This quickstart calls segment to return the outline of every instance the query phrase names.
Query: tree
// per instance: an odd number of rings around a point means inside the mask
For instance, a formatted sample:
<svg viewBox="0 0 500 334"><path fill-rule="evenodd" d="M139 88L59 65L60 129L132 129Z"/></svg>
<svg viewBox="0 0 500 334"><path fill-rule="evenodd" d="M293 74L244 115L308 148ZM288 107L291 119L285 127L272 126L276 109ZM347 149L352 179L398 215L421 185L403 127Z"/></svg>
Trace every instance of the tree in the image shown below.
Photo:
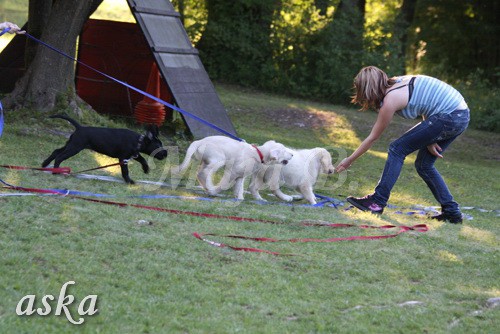
<svg viewBox="0 0 500 334"><path fill-rule="evenodd" d="M262 80L269 80L265 76L267 66L271 66L272 54L270 42L271 27L274 11L280 6L280 0L235 0L231 1L221 0L206 0L206 6L208 14L207 24L204 32L197 46L200 52L200 56L212 78L247 85L251 85Z"/></svg>
<svg viewBox="0 0 500 334"><path fill-rule="evenodd" d="M319 14L322 15L326 15L327 11L327 7L330 5L330 1L328 0L314 0L314 4L317 9L319 10Z"/></svg>
<svg viewBox="0 0 500 334"><path fill-rule="evenodd" d="M408 56L408 41L409 29L412 24L414 19L415 13L416 0L403 0L399 17L399 27L401 31L401 58L404 59Z"/></svg>
<svg viewBox="0 0 500 334"><path fill-rule="evenodd" d="M27 107L42 111L52 110L56 105L59 98L65 97L67 104L74 105L78 98L75 91L75 74L73 61L51 50L28 39L26 47L26 55L25 60L27 69L23 77L17 82L14 90L4 101L5 105L12 109ZM38 0L29 0L28 33L59 50L74 57L76 50L76 40L88 18L97 8L103 0L60 0L56 1Z"/></svg>
<svg viewBox="0 0 500 334"><path fill-rule="evenodd" d="M339 25L337 29L342 28L342 32L347 33L349 38L342 40L344 48L354 50L362 50L362 46L364 26L364 20L366 1L364 0L341 0L335 14L333 22L337 21ZM344 27L340 27L340 25L345 25Z"/></svg>
<svg viewBox="0 0 500 334"><path fill-rule="evenodd" d="M314 91L312 95L319 98L326 98L330 101L342 103L349 100L353 78L359 70L362 64L363 54L363 36L364 28L365 0L341 0L334 14L333 19L307 41L306 53L304 57L308 61L303 66L307 66L307 81Z"/></svg>
<svg viewBox="0 0 500 334"><path fill-rule="evenodd" d="M500 27L498 23L498 15L500 8L500 2L488 0L465 1L443 0L438 1L426 0L419 0L416 5L412 43L415 49L414 53L418 55L413 65L416 70L452 80L464 78L468 75L478 72L484 72L484 77L493 83L498 82L498 70L500 66Z"/></svg>

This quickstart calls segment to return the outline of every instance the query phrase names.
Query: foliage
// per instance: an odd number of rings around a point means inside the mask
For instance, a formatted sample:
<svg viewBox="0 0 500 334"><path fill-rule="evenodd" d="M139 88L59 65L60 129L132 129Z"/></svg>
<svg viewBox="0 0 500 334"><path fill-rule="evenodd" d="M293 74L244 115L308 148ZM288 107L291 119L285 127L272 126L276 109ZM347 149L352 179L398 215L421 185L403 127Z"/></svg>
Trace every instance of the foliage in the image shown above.
<svg viewBox="0 0 500 334"><path fill-rule="evenodd" d="M14 184L28 187L78 190L117 196L106 200L189 211L265 219L285 223L274 225L198 217L96 203L66 196L35 196L1 197L0 274L0 327L4 333L413 333L494 333L499 326L499 309L487 305L486 299L499 297L498 258L499 219L494 212L466 211L474 217L460 226L431 221L420 215L403 215L390 208L381 217L352 210L302 206L303 202L283 205L263 191L269 205L259 205L248 198L243 202L224 201L226 196L203 201L185 198L146 199L130 196L151 195L205 197L186 177L178 188L156 187L141 182L131 187L120 182L107 182L39 172L0 169L0 178ZM337 106L219 86L217 90L242 138L259 143L269 139L276 139L290 146L353 150L369 129L377 115ZM459 202L464 205L498 210L498 180L499 135L468 130L450 148L438 163ZM7 112L5 132L0 141L2 164L37 166L54 148L63 145L72 127L66 123L43 118L32 110ZM430 230L425 233L408 232L392 239L330 243L268 243L207 237L217 242L269 249L299 256L278 256L240 252L213 247L192 237L193 231L281 238L326 238L389 233L357 229L333 229L299 225L305 221L378 225L401 225L428 224ZM329 175L317 192L340 198L344 195L363 195L374 187L383 166L387 143L410 126L407 121L394 120L386 136L364 157L359 159L336 188L340 175ZM52 294L57 299L62 284L70 280L77 282L69 291L77 303L90 293L98 296L98 314L86 318L83 326L71 326L64 316L17 316L14 311L18 302L26 294L37 294L39 306L43 295ZM390 202L406 210L414 204L435 205L432 195L413 169L414 156L409 156ZM156 162L147 176L136 162L130 162L130 171L136 180L170 182L162 176L173 160ZM93 152L84 151L66 162L75 171L115 162ZM119 169L112 168L88 173L120 178ZM307 120L314 120L315 127L300 125ZM182 154L188 142L178 142ZM3 188L0 192L12 195L17 192ZM76 316L74 304L68 309ZM123 126L110 121L109 126ZM152 224L138 224L141 219ZM301 118L289 120L291 114Z"/></svg>
<svg viewBox="0 0 500 334"><path fill-rule="evenodd" d="M496 86L492 86L490 82L486 79L487 77L483 71L477 69L477 72L471 74L464 80L458 82L456 86L464 96L471 110L471 122L470 126L477 129L500 133L500 87Z"/></svg>
<svg viewBox="0 0 500 334"><path fill-rule="evenodd" d="M359 69L362 52L361 45L355 45L362 30L359 26L362 19L358 13L347 13L333 21L334 6L328 6L322 15L320 9L316 8L312 0L281 1L279 11L273 2L245 1L236 1L229 5L225 2L207 1L209 17L205 32L197 46L200 50L200 55L211 77L219 81L230 82L298 96L305 96L339 102L348 99L352 78ZM250 5L254 6L254 10L241 10ZM240 62L243 56L246 62Z"/></svg>
<svg viewBox="0 0 500 334"><path fill-rule="evenodd" d="M366 7L364 35L364 51L362 56L363 62L363 66L373 65L385 70L389 75L400 75L406 72L404 59L401 54L401 37L403 33L400 20L402 18L398 15L400 0L381 1L368 1Z"/></svg>
<svg viewBox="0 0 500 334"><path fill-rule="evenodd" d="M500 90L498 83L500 68L497 55L500 51L499 40L500 32L495 17L500 9L498 1L468 1L458 2L451 0L432 1L427 0L418 1L417 14L414 24L413 46L415 55L414 62L409 63L415 74L421 72L441 78L453 84L459 89L466 99L471 110L471 127L491 131L500 131Z"/></svg>
<svg viewBox="0 0 500 334"><path fill-rule="evenodd" d="M500 9L500 3L496 1L482 0L477 1L431 0L420 0L417 4L417 13L413 27L414 34L413 38L415 61L409 60L413 71L422 72L432 75L442 75L446 73L449 78L460 79L474 73L477 69L481 69L488 80L493 83L498 83L499 62L498 57L500 50L500 30L497 20L497 16Z"/></svg>
<svg viewBox="0 0 500 334"><path fill-rule="evenodd" d="M127 4L126 0L104 0L95 12L91 15L90 19L98 19L116 21L135 23L135 19Z"/></svg>
<svg viewBox="0 0 500 334"><path fill-rule="evenodd" d="M190 39L193 44L197 44L203 34L207 21L206 0L172 0L171 2L180 14L183 24Z"/></svg>
<svg viewBox="0 0 500 334"><path fill-rule="evenodd" d="M310 83L309 80L312 75L309 71L311 61L308 57L308 48L312 43L308 40L332 20L333 12L333 7L329 7L326 12L322 15L319 9L315 7L314 1L305 1L283 1L281 5L281 9L275 13L273 20L272 33L270 37L273 53L273 59L276 72L272 79L269 83L261 83L262 87L271 91L280 92L295 95L301 95L305 96L311 93L314 88Z"/></svg>
<svg viewBox="0 0 500 334"><path fill-rule="evenodd" d="M481 88L467 94L471 105L479 106L477 116L486 118L471 125L494 130L498 111L495 96L499 71L498 62L493 55L498 53L498 25L493 17L499 2L442 0L438 1L422 0L417 2L415 19L409 30L410 52L408 58L402 58L402 38L405 26L399 16L403 0L370 0L366 2L363 50L353 45L356 40L352 34L359 34L356 14L345 17L337 16L340 0L321 1L307 0L282 0L278 6L275 2L235 1L229 5L222 1L204 1L208 6L194 6L202 0L184 0L185 15L192 20L187 25L188 32L199 44L202 60L212 78L220 82L227 82L295 96L300 96L346 104L349 100L352 78L363 65L377 65L393 76L406 73L434 75L450 82L459 84L482 69L483 77ZM250 3L256 6L267 6L266 12L275 7L272 21L267 17L262 25L256 24L259 17L244 11ZM213 24L209 31L204 31L204 24L208 19L208 25ZM461 91L470 90L472 86L460 87Z"/></svg>
<svg viewBox="0 0 500 334"><path fill-rule="evenodd" d="M298 15L297 8L292 8L302 24L297 25L291 20L286 20L293 15L284 11L281 15L282 23L276 27L275 46L284 45L289 45L288 49L275 49L278 71L275 80L278 84L274 90L295 95L338 102L347 101L350 91L352 79L359 69L362 51L361 42L362 38L360 26L362 19L359 12L335 14L334 7L327 8L325 15L320 15L320 9L308 4L303 9L302 15ZM263 87L273 92L273 87ZM277 18L274 22L280 22Z"/></svg>
<svg viewBox="0 0 500 334"><path fill-rule="evenodd" d="M0 21L2 22L6 21L15 22L21 27L26 21L28 13L28 0L23 0L19 1L7 0L8 1L2 0L4 1L0 1Z"/></svg>
<svg viewBox="0 0 500 334"><path fill-rule="evenodd" d="M269 80L265 70L272 58L269 40L270 26L277 1L261 0L249 0L228 2L221 0L208 0L206 4L208 12L208 21L201 39L197 45L200 51L200 55L212 78L230 82L238 82L244 85L251 85L257 82Z"/></svg>

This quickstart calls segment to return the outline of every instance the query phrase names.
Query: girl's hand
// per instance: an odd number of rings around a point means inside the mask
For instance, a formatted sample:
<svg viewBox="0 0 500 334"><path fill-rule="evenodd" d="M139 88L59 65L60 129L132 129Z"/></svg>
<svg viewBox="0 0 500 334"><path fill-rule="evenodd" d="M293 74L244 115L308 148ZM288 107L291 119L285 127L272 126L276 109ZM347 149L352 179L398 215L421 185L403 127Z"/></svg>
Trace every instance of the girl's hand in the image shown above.
<svg viewBox="0 0 500 334"><path fill-rule="evenodd" d="M2 22L4 23L0 23L0 30L2 30L7 28L11 29L9 31L9 33L14 34L12 33L23 34L26 32L24 31L22 31L16 24L9 22Z"/></svg>
<svg viewBox="0 0 500 334"><path fill-rule="evenodd" d="M349 158L345 158L339 163L335 169L335 172L339 173L346 170L350 167L352 163L351 163Z"/></svg>
<svg viewBox="0 0 500 334"><path fill-rule="evenodd" d="M428 145L427 148L430 153L435 156L439 158L443 158L443 156L439 153L443 151L442 150L440 146L436 143L430 145Z"/></svg>

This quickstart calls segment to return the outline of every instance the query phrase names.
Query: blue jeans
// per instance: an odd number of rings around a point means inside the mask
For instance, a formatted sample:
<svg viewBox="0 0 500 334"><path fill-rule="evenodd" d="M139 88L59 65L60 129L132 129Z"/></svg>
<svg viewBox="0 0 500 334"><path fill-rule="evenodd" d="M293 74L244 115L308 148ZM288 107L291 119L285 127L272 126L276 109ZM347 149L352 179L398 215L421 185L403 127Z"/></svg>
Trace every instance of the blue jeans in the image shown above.
<svg viewBox="0 0 500 334"><path fill-rule="evenodd" d="M427 146L436 143L442 148L442 154L446 149L468 126L470 119L470 111L467 109L463 110L457 110L447 115L436 115L432 116L418 124L408 131L402 136L390 144L388 152L388 156L383 173L379 181L372 198L374 202L382 206L386 206L392 189L400 174L406 156L419 149L415 163L416 170L420 176L426 183L429 188L436 199L441 205L443 213L454 215L460 214L460 210L458 204L454 200L449 190L442 177L434 165L437 158L428 151Z"/></svg>

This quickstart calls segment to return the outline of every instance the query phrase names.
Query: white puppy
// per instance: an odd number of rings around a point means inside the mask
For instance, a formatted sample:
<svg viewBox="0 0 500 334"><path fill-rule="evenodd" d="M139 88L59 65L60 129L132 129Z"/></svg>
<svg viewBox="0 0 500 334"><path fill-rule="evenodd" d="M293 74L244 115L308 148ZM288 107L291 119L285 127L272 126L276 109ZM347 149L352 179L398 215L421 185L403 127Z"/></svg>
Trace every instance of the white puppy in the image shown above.
<svg viewBox="0 0 500 334"><path fill-rule="evenodd" d="M291 189L299 191L306 200L311 204L316 204L316 199L313 192L313 188L317 181L320 172L331 174L336 170L332 164L332 158L329 152L323 148L313 148L315 149L293 150L293 158L285 165L274 165L263 168L253 175L250 187L250 191L256 200L265 200L259 195L259 190L264 188L267 185L274 194L280 199L286 201L291 201L295 198L285 194L280 190L280 186L283 185Z"/></svg>
<svg viewBox="0 0 500 334"><path fill-rule="evenodd" d="M234 184L234 196L238 199L243 200L244 181L246 177L255 173L264 166L274 164L281 164L286 165L293 155L290 150L283 145L274 141L268 141L261 146L257 146L242 142L223 136L210 136L203 139L192 142L188 149L184 160L181 165L172 169L173 174L179 174L185 171L193 158L201 162L197 175L198 180L204 189L211 195L215 195L222 191L230 188ZM222 178L218 185L214 187L213 180L213 174L225 165L226 169Z"/></svg>

